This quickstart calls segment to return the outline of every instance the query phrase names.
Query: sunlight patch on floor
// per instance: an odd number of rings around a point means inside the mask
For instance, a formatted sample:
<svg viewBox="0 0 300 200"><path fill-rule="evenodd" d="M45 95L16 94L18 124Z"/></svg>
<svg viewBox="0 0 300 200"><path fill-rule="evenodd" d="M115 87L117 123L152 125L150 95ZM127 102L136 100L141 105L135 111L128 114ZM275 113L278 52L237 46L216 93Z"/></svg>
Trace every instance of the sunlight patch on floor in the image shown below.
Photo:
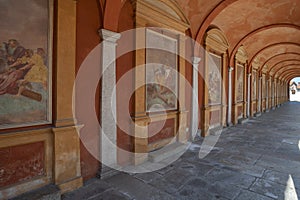
<svg viewBox="0 0 300 200"><path fill-rule="evenodd" d="M294 182L291 175L289 175L289 180L288 178L287 184L284 195L284 200L298 200L298 198L296 190L294 184Z"/></svg>

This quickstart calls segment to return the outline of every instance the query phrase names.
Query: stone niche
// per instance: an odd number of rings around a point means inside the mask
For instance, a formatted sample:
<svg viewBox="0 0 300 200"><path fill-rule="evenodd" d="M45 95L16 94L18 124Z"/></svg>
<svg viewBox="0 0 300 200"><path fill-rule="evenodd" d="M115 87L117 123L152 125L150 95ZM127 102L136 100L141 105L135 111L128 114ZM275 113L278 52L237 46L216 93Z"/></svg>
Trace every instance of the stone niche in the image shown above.
<svg viewBox="0 0 300 200"><path fill-rule="evenodd" d="M225 90L226 68L227 64L226 61L228 56L227 54L227 50L229 46L227 39L224 34L218 28L213 28L207 31L205 39L205 47L206 51L205 56L205 73L204 77L205 81L204 88L204 103L202 127L203 127L202 136L208 135L215 130L226 125L226 94Z"/></svg>
<svg viewBox="0 0 300 200"><path fill-rule="evenodd" d="M148 159L148 152L155 151L168 144L179 142L185 143L187 140L187 111L185 107L185 83L182 77L185 77L185 32L189 27L189 23L175 1L169 0L131 0L134 10L134 15L135 27L138 28L136 34L136 49L134 58L135 68L135 85L137 89L134 95L135 102L134 105L134 114L132 118L135 123L133 128L134 132L134 151L137 154L133 160L134 164L138 164L142 163Z"/></svg>

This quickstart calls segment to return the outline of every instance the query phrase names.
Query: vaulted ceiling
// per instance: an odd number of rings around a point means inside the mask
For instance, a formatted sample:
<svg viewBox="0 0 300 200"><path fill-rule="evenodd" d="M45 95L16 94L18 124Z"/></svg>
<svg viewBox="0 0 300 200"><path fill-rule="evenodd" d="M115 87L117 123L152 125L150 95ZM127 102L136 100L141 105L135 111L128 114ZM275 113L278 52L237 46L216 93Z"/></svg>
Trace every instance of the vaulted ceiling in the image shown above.
<svg viewBox="0 0 300 200"><path fill-rule="evenodd" d="M300 65L300 1L298 0L217 0L177 0L178 4L182 7L184 11L190 20L192 35L203 37L205 30L211 25L218 27L224 32L229 42L229 51L231 64L233 64L233 59L235 54L240 46L244 47L248 54L249 61L249 66L256 65L258 69L276 76L280 75L284 69L288 69L293 68L289 74L295 74L300 70L296 68Z"/></svg>
<svg viewBox="0 0 300 200"><path fill-rule="evenodd" d="M202 42L206 31L211 26L215 26L222 30L228 39L229 45L230 65L233 65L233 58L240 46L244 47L248 54L250 70L255 65L258 69L273 75L279 76L281 71L277 69L287 69L294 68L286 77L292 77L300 74L298 69L300 57L300 0L175 0L189 21L191 36L199 42ZM104 9L104 26L109 29L113 30L118 22L112 23L110 22L119 18L111 14L119 10L125 2L135 0L99 0Z"/></svg>

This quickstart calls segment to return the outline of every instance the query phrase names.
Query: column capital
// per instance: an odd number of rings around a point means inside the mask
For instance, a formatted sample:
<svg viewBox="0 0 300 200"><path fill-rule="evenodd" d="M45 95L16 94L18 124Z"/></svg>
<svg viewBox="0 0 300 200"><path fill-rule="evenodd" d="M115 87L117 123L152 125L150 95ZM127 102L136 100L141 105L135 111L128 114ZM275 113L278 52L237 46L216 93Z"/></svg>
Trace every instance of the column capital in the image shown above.
<svg viewBox="0 0 300 200"><path fill-rule="evenodd" d="M250 73L247 74L248 78L249 78L253 75Z"/></svg>
<svg viewBox="0 0 300 200"><path fill-rule="evenodd" d="M200 64L198 63L202 60L201 59L200 57L192 57L191 60L192 58L192 63L195 64Z"/></svg>
<svg viewBox="0 0 300 200"><path fill-rule="evenodd" d="M230 71L231 73L234 69L234 67L230 66L228 68L229 73Z"/></svg>
<svg viewBox="0 0 300 200"><path fill-rule="evenodd" d="M120 40L121 35L122 34L118 33L104 29L100 29L99 32L100 37L105 41L112 42L112 43L116 43L119 38Z"/></svg>

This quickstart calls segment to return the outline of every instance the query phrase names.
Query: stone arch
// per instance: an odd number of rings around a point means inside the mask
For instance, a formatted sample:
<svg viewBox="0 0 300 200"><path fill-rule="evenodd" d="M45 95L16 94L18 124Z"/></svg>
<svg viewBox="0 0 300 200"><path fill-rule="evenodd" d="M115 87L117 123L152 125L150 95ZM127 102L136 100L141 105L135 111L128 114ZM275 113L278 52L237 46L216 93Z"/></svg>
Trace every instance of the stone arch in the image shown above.
<svg viewBox="0 0 300 200"><path fill-rule="evenodd" d="M268 64L270 62L274 61L276 58L286 56L299 56L300 59L300 53L294 52L283 52L285 53L276 54L268 59L263 63L263 65ZM268 73L269 73L274 69L270 68L268 69Z"/></svg>
<svg viewBox="0 0 300 200"><path fill-rule="evenodd" d="M233 3L237 1L238 0L225 0L227 1L223 1L220 3L214 8L212 10L206 17L204 21L202 23L199 29L195 40L200 43L204 40L206 31L211 24L215 17L227 7L231 5ZM199 52L197 51L199 50L195 49L195 53Z"/></svg>
<svg viewBox="0 0 300 200"><path fill-rule="evenodd" d="M296 25L283 23L281 24L272 24L258 28L259 29L254 30L243 37L234 47L231 53L230 58L230 64L233 64L234 58L234 56L238 50L239 46L249 38L258 33L260 33L266 30L268 30L274 28L278 28L282 27L293 28L299 30L300 30L300 27Z"/></svg>

